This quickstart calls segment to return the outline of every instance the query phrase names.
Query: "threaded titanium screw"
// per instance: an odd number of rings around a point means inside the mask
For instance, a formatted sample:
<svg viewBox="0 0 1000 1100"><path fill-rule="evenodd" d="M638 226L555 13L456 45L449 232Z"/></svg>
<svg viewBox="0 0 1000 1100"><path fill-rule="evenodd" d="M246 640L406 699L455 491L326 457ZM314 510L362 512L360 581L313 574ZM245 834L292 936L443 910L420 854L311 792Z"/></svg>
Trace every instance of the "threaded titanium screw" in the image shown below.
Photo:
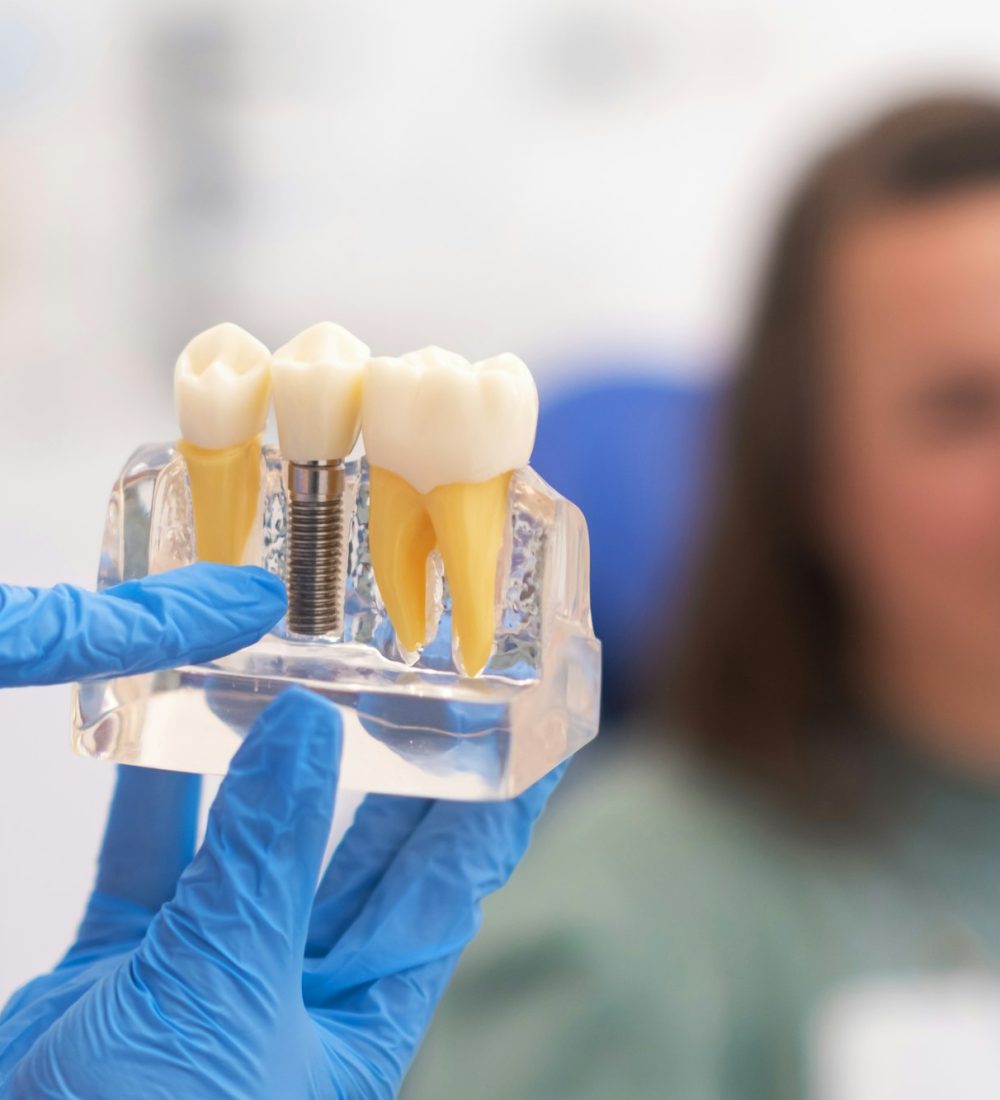
<svg viewBox="0 0 1000 1100"><path fill-rule="evenodd" d="M303 635L338 634L342 633L346 561L346 542L347 534L344 512L345 473L342 460L333 460L325 462L288 463L287 482L289 491L287 560L288 628L290 632Z"/></svg>

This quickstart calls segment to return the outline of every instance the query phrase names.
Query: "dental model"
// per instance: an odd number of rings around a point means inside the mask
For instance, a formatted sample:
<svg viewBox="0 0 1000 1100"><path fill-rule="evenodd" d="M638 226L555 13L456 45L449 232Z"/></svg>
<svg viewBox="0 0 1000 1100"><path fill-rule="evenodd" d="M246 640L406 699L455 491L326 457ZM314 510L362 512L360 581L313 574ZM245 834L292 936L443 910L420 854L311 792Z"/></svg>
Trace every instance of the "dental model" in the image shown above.
<svg viewBox="0 0 1000 1100"><path fill-rule="evenodd" d="M519 358L507 353L472 365L462 357L434 346L396 358L374 358L368 364L363 385L362 428L370 471L369 539L375 578L404 656L411 657L426 643L435 623L428 595L428 556L438 547L451 593L456 660L464 674L474 677L485 668L492 651L496 626L497 565L502 548L511 473L528 462L534 441L538 410L537 390L529 370Z"/></svg>
<svg viewBox="0 0 1000 1100"><path fill-rule="evenodd" d="M224 323L206 330L191 340L178 358L175 370L175 396L182 437L177 446L186 461L193 505L197 552L200 560L240 565L258 512L260 500L261 435L267 419L270 389L270 352L261 342L233 323Z"/></svg>
<svg viewBox="0 0 1000 1100"><path fill-rule="evenodd" d="M337 634L342 632L347 524L344 513L344 458L351 452L359 435L363 370L370 355L369 348L340 326L326 322L310 327L274 353L271 366L274 401L282 456L287 460L288 510L288 627L291 632L306 635Z"/></svg>
<svg viewBox="0 0 1000 1100"><path fill-rule="evenodd" d="M421 798L490 801L514 797L596 736L600 704L601 647L592 630L587 526L580 509L528 469L538 414L535 385L522 361L507 354L476 364L434 347L395 359L372 359L365 346L334 324L309 328L273 354L235 325L220 325L192 339L176 363L175 384L182 440L145 442L132 452L111 489L101 547L98 590L112 590L126 580L181 567L197 559L261 567L287 580L288 621L238 651L151 675L87 679L73 690L72 745L83 756L131 765L221 776L265 707L293 684L315 693L337 708L343 723L341 777L348 790ZM273 392L281 447L261 439ZM367 442L367 461L360 460L359 420Z"/></svg>

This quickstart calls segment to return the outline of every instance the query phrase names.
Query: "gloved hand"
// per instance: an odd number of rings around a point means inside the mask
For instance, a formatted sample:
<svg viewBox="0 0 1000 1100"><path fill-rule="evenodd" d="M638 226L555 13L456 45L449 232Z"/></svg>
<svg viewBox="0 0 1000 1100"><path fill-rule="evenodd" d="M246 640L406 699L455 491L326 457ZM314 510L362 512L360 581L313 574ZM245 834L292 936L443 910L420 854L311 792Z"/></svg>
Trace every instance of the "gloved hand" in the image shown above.
<svg viewBox="0 0 1000 1100"><path fill-rule="evenodd" d="M39 685L152 671L219 657L253 643L281 618L286 606L284 585L278 578L259 568L199 564L119 584L99 594L64 585L49 589L0 586L0 687Z"/></svg>
<svg viewBox="0 0 1000 1100"><path fill-rule="evenodd" d="M527 846L531 829L562 769L509 803L469 804L368 796L316 889L331 818L342 736L337 712L321 698L294 687L263 712L233 760L211 812L204 844L189 865L197 817L196 777L121 768L93 895L75 943L55 970L16 992L0 1019L0 1096L35 1100L142 1096L147 1100L209 1097L269 1100L394 1096L462 949L478 928L480 900L504 882Z"/></svg>

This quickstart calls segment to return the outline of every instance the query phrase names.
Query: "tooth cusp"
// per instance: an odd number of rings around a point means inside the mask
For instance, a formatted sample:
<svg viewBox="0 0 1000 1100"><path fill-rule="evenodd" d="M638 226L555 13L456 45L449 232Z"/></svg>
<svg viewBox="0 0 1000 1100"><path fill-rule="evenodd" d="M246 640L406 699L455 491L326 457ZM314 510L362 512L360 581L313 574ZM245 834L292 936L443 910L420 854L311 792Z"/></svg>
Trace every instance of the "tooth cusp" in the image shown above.
<svg viewBox="0 0 1000 1100"><path fill-rule="evenodd" d="M432 347L397 358L373 358L368 364L362 397L362 429L370 463L404 477L420 494L446 484L482 482L525 465L530 458L537 422L538 400L534 382L524 362L509 353L473 364L460 356Z"/></svg>
<svg viewBox="0 0 1000 1100"><path fill-rule="evenodd" d="M192 339L181 352L175 368L175 396L182 437L189 443L206 450L220 450L246 443L264 430L268 413L270 392L270 352L262 343L237 325L227 322L210 328Z"/></svg>

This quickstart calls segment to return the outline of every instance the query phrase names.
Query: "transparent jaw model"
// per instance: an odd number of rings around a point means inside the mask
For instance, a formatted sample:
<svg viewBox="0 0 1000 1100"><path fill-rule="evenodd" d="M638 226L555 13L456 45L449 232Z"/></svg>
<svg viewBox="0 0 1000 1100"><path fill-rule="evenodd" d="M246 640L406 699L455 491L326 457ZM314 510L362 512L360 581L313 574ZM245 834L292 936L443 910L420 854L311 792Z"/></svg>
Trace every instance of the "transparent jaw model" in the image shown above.
<svg viewBox="0 0 1000 1100"><path fill-rule="evenodd" d="M369 549L369 469L363 459L343 463L344 538L338 545L344 577L342 628L335 634L308 637L290 633L285 620L255 645L207 664L77 685L74 690L73 745L80 754L123 763L203 773L222 773L260 711L286 687L297 683L321 694L340 709L344 731L341 786L352 790L468 800L500 799L515 796L593 738L597 731L600 688L600 647L590 623L588 534L581 512L525 466L511 477L503 545L497 570L495 639L492 654L481 674L465 677L452 627L451 598L438 552L428 558L429 641L417 655L401 650L375 581ZM97 586L101 588L197 561L192 492L185 458L174 445L147 445L132 455L111 494ZM263 447L257 515L242 558L285 578L288 564L288 467L274 447Z"/></svg>

